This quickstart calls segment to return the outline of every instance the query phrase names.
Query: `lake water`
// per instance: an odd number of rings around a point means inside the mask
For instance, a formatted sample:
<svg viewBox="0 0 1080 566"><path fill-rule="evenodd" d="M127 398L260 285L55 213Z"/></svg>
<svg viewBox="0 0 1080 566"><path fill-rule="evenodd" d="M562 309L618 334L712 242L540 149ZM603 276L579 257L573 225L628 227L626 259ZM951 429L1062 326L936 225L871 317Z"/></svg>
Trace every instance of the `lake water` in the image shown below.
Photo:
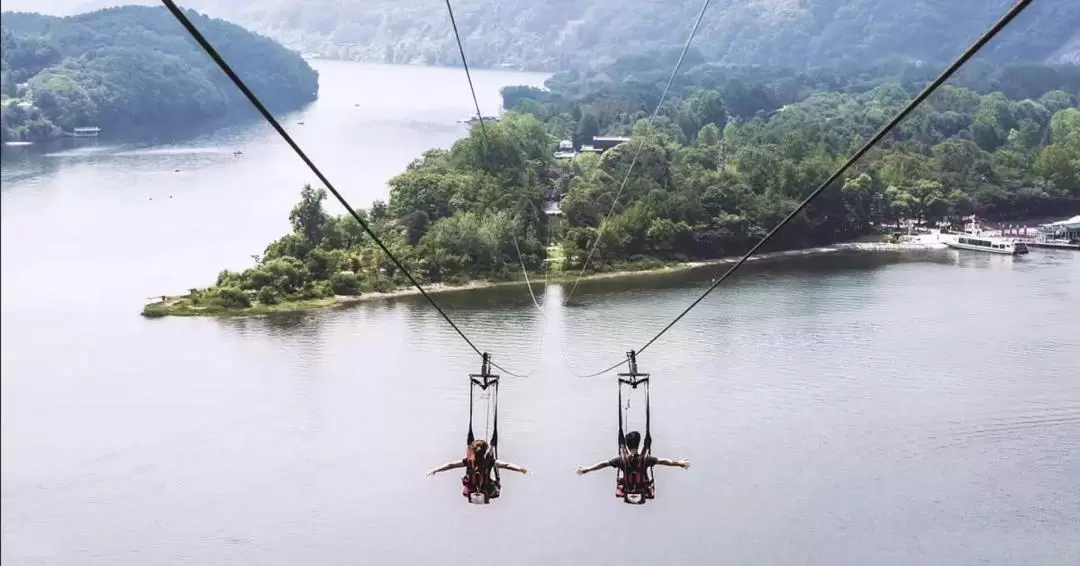
<svg viewBox="0 0 1080 566"><path fill-rule="evenodd" d="M576 307L560 307L565 287L538 284L539 312L523 287L435 296L469 336L500 363L527 378L503 378L499 410L500 456L529 467L532 475L503 474L503 497L490 507L465 504L457 471L426 478L425 469L462 456L468 416L468 375L480 361L428 306L412 297L349 309L257 319L144 319L137 314L148 297L210 283L221 268L244 268L266 243L288 230L287 212L312 176L267 126L256 123L170 146L130 147L99 141L41 155L4 157L2 198L2 557L4 565L311 564L466 564L476 561L516 564L618 563L888 565L933 564L1080 564L1080 254L1040 250L1018 258L949 251L894 256L827 256L752 267L722 286L640 357L641 370L651 372L654 450L659 456L691 459L691 469L657 468L658 498L641 508L618 502L610 469L578 478L573 468L615 455L616 377L580 378L636 349L702 291L715 271L581 284ZM385 181L430 146L447 146L462 133L472 106L464 76L456 70L320 62L322 98L284 123L355 207L387 195ZM485 114L498 110L500 85L542 82L542 75L477 71L474 76ZM642 424L643 401L635 395L626 410L632 428ZM476 430L485 430L483 402L478 399Z"/></svg>

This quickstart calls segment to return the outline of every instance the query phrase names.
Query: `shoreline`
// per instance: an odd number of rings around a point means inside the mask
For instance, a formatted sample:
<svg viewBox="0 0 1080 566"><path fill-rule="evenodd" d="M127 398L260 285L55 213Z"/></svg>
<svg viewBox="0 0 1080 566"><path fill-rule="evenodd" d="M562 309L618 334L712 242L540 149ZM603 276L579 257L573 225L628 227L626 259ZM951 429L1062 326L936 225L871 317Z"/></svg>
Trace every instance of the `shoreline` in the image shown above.
<svg viewBox="0 0 1080 566"><path fill-rule="evenodd" d="M141 315L150 318L161 318L169 316L197 316L236 317L259 316L277 313L291 313L343 307L367 302L419 295L419 291L413 287L405 287L386 292L371 292L358 295L337 295L325 298L283 302L273 305L257 305L241 309L217 307L192 307L182 303L186 296L162 296L165 300L146 304ZM947 249L945 244L935 239L921 238L917 241L893 244L880 242L851 242L811 248L762 253L749 257L747 262L776 260L815 256L841 252L886 253L917 251L935 251ZM603 273L594 273L583 276L581 281L634 277L678 273L713 266L737 263L741 255L721 258L681 262L656 268L635 270L621 270ZM462 285L435 283L425 286L425 291L431 295L461 291L524 285L525 280L503 281L476 280ZM572 272L546 278L547 283L562 284L572 282L576 277Z"/></svg>

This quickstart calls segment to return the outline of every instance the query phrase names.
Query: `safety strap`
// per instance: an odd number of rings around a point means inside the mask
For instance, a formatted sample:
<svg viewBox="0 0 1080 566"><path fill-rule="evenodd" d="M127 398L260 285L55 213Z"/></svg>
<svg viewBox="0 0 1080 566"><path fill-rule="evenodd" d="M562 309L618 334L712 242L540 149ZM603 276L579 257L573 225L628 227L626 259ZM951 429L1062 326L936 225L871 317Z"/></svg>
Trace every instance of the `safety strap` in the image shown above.
<svg viewBox="0 0 1080 566"><path fill-rule="evenodd" d="M642 444L640 454L643 459L647 459L651 454L652 437L651 436L651 421L650 398L649 382L645 380L645 434ZM620 383L618 394L618 439L619 455L625 462L629 462L630 454L626 443L624 427L622 392L622 384ZM652 479L651 472L651 468L646 468L646 473L647 479Z"/></svg>
<svg viewBox="0 0 1080 566"><path fill-rule="evenodd" d="M652 444L649 399L649 375L637 372L636 356L634 351L627 352L630 372L619 373L618 406L618 442L620 455L627 451L625 437L623 414L622 385L625 384L636 390L640 384L645 384L645 405L646 413L645 436L642 448L642 454L650 453Z"/></svg>
<svg viewBox="0 0 1080 566"><path fill-rule="evenodd" d="M619 451L619 455L622 456L627 450L624 429L623 416L622 383L619 384L617 408L618 416L618 437L617 439Z"/></svg>
<svg viewBox="0 0 1080 566"><path fill-rule="evenodd" d="M651 430L650 392L649 381L645 381L645 434L641 454L643 464L646 462L651 454L651 447L652 443ZM651 484L654 480L653 475L653 469L648 466L643 466L645 474L646 482Z"/></svg>
<svg viewBox="0 0 1080 566"><path fill-rule="evenodd" d="M648 455L651 451L652 440L651 433L650 396L649 381L645 381L645 386L645 436L643 441L642 452L643 454Z"/></svg>
<svg viewBox="0 0 1080 566"><path fill-rule="evenodd" d="M620 478L626 478L622 468L628 468L631 460L631 455L626 443L624 424L622 386L627 385L634 389L643 384L645 388L645 433L635 470L644 470L645 481L647 485L653 482L652 468L645 465L651 453L652 440L651 431L651 414L650 405L649 374L638 373L635 352L631 351L627 353L629 365L629 372L619 374L618 389L618 439L619 457L623 464L616 474L617 484Z"/></svg>
<svg viewBox="0 0 1080 566"><path fill-rule="evenodd" d="M618 490L619 480L624 478L624 468L627 467L628 457L628 451L626 444L624 429L623 416L622 385L621 380L618 385L618 398L617 402L618 424L618 436L617 440L618 446L618 456L622 465L616 469L616 487Z"/></svg>
<svg viewBox="0 0 1080 566"><path fill-rule="evenodd" d="M498 381L495 381L494 386L493 398L494 408L493 425L490 443L491 457L491 465L493 469L494 481L497 488L501 486L501 481L499 469L496 464L498 460L498 390L499 386Z"/></svg>
<svg viewBox="0 0 1080 566"><path fill-rule="evenodd" d="M493 393L489 402L494 404L494 417L491 437L489 441L489 452L486 457L487 462L474 461L477 471L484 472L483 468L490 465L492 469L494 485L499 488L501 479L498 468L495 464L498 458L498 390L499 376L490 373L490 357L488 353L482 353L482 368L480 374L470 374L469 419L467 438L467 446L471 446L475 439L473 425L475 392L477 387L483 390L493 386ZM488 473L482 473L482 481L486 482L488 478Z"/></svg>
<svg viewBox="0 0 1080 566"><path fill-rule="evenodd" d="M470 446L475 439L473 430L474 394L474 385L470 380L469 409L469 420L467 438L467 446Z"/></svg>

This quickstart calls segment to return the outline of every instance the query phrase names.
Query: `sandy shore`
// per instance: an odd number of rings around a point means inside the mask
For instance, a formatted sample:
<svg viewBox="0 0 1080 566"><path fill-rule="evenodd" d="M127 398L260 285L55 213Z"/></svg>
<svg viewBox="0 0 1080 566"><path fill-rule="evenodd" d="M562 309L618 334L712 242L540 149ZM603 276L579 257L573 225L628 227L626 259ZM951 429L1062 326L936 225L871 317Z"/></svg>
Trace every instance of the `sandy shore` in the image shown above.
<svg viewBox="0 0 1080 566"><path fill-rule="evenodd" d="M293 312L344 306L359 303L421 294L416 288L409 287L387 292L371 292L356 296L336 296L323 299L288 302L275 305L258 305L245 309L217 309L187 306L181 297L166 297L165 301L148 304L142 313L146 316L250 316L284 312ZM830 246L757 254L749 258L748 262L820 255L842 252L856 252L875 253L940 250L948 248L934 233L917 237L911 241L895 244L876 242L859 242L835 244ZM715 265L732 264L738 261L741 256L685 262L656 269L619 271L586 275L581 280L593 280L652 275L685 271ZM507 286L524 285L524 281L499 282L475 281L462 285L450 285L439 283L427 284L424 290L430 295L452 292ZM547 279L548 283L564 283L573 281L577 274L567 272L561 276Z"/></svg>
<svg viewBox="0 0 1080 566"><path fill-rule="evenodd" d="M757 254L749 257L747 262L819 255L842 252L886 253L891 252L944 250L948 247L937 239L936 235L932 234L918 237L908 242L893 244L878 242L861 242L843 243L820 247ZM682 271L715 265L735 264L742 256L731 256L722 258L685 262L657 269L634 271L620 271L586 275L582 280L629 277ZM566 277L556 282L572 281L574 277Z"/></svg>

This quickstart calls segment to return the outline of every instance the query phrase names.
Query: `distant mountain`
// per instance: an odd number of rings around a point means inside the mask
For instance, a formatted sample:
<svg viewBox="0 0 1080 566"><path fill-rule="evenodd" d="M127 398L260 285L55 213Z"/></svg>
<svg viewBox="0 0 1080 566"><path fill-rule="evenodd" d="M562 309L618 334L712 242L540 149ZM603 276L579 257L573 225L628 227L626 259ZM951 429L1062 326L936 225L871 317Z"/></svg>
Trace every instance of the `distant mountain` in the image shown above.
<svg viewBox="0 0 1080 566"><path fill-rule="evenodd" d="M0 26L0 91L3 97L3 140L42 140L79 126L98 126L111 133L151 132L157 134L185 131L228 119L255 115L245 98L163 7L126 6L66 17L4 12ZM272 112L292 111L315 99L318 89L318 75L300 56L268 38L250 32L234 24L191 12L190 17Z"/></svg>
<svg viewBox="0 0 1080 566"><path fill-rule="evenodd" d="M104 9L130 5L155 6L161 6L161 2L156 0L23 0L3 0L3 12L22 12L56 16L70 16ZM190 2L183 1L179 3L183 8L195 8Z"/></svg>
<svg viewBox="0 0 1080 566"><path fill-rule="evenodd" d="M874 63L882 60L940 62L959 53L1014 2L1003 0L713 0L693 45L709 59L732 64L757 64L802 67ZM458 0L453 6L469 60L474 66L556 70L593 66L636 51L682 45L701 6L701 0L546 0ZM190 0L183 4L241 23L303 52L338 58L380 62L456 65L459 57L443 2L404 0L367 0L358 3L335 0L268 0L224 3L207 0ZM1018 60L1062 62L1080 61L1080 7L1075 0L1038 0L985 51L985 57L998 62Z"/></svg>

